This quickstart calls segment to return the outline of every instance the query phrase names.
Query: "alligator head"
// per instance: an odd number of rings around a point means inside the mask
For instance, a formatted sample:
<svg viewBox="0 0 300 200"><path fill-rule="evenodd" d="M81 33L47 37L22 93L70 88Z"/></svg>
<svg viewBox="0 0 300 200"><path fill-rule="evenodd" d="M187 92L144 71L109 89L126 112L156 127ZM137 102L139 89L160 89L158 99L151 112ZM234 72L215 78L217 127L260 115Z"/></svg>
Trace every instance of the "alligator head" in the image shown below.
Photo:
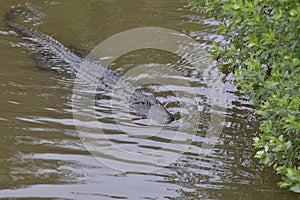
<svg viewBox="0 0 300 200"><path fill-rule="evenodd" d="M159 123L163 124L172 122L175 118L153 95L147 94L144 93L138 90L136 90L133 94L130 99L130 108L134 109L136 113L144 118L147 118Z"/></svg>

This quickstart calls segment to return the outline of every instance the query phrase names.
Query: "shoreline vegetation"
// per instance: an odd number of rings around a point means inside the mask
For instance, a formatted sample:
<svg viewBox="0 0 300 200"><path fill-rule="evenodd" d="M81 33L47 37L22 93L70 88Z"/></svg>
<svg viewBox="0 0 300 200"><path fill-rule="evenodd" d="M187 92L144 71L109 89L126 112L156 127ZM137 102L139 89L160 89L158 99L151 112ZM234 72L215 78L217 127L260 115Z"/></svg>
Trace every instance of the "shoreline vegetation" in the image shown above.
<svg viewBox="0 0 300 200"><path fill-rule="evenodd" d="M257 151L255 157L259 159L261 163L274 169L283 179L277 184L283 188L287 188L293 192L300 193L300 43L300 2L297 0L267 0L263 1L257 0L192 0L189 4L191 7L216 19L221 22L218 29L218 34L223 35L227 43L222 45L216 43L211 49L212 59L219 61L219 68L231 72L236 79L235 83L239 88L255 105L257 109L257 114L261 115L263 120L259 123L261 132L258 136L253 135L254 147Z"/></svg>

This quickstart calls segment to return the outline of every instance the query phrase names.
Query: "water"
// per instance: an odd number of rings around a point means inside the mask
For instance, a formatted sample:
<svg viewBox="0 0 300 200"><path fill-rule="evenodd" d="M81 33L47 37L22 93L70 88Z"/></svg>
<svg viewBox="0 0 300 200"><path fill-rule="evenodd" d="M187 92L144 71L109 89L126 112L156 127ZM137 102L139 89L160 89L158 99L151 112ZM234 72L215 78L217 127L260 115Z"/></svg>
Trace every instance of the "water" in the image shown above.
<svg viewBox="0 0 300 200"><path fill-rule="evenodd" d="M17 37L1 23L0 28L0 68L0 126L0 194L0 198L97 199L279 199L298 199L295 194L279 189L276 185L279 179L272 170L263 168L254 157L255 152L252 147L252 136L258 134L259 117L255 115L253 106L232 85L230 76L219 73L216 68L207 61L205 54L200 55L206 70L200 71L179 56L163 50L145 49L129 52L116 59L109 67L128 76L132 81L149 81L148 88L178 119L158 132L162 127L140 119L132 121L127 117L136 117L132 113L121 112L122 108L117 102L112 106L107 94L100 94L95 104L88 107L72 107L74 76L62 73L39 69L26 48L30 43ZM217 23L186 8L187 1L153 1L135 0L117 1L113 0L101 1L60 1L56 1L27 1L27 5L33 9L33 14L29 12L24 24L50 35L65 44L89 52L97 45L114 35L125 31L143 27L161 27L171 29L187 35L200 43L203 48L209 48L213 41L223 41L215 32ZM213 87L224 84L226 88L226 101L213 98L215 93ZM1 13L6 12L12 6L18 6L18 1L1 1ZM213 131L222 133L217 138L209 137ZM158 80L158 84L163 80L168 80L165 85L153 84L153 80ZM168 160L154 160L155 158L171 158L172 162L168 165ZM223 78L222 84L217 82L218 76ZM92 117L95 107L97 120ZM116 147L120 150L112 151L110 147ZM187 105L194 104L193 111ZM103 132L99 134L99 126ZM179 98L174 93L180 93Z"/></svg>

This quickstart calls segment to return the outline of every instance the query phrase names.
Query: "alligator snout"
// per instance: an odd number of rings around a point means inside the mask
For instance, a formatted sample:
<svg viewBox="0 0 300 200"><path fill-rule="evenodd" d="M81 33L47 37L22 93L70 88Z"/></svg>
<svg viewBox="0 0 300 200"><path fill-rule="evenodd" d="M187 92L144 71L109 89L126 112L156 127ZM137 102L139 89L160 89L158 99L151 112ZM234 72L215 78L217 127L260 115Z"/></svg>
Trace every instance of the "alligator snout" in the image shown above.
<svg viewBox="0 0 300 200"><path fill-rule="evenodd" d="M159 101L157 104L151 106L149 110L149 119L150 119L156 122L165 124L174 121L175 118L174 117Z"/></svg>

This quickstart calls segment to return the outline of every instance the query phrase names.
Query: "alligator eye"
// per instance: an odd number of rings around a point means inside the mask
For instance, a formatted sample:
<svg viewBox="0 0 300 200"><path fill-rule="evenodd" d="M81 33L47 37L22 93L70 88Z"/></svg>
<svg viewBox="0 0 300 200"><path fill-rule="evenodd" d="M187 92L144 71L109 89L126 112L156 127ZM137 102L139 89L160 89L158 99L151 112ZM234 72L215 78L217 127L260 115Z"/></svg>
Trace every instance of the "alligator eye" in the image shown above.
<svg viewBox="0 0 300 200"><path fill-rule="evenodd" d="M140 105L145 105L147 103L143 102L139 102Z"/></svg>

